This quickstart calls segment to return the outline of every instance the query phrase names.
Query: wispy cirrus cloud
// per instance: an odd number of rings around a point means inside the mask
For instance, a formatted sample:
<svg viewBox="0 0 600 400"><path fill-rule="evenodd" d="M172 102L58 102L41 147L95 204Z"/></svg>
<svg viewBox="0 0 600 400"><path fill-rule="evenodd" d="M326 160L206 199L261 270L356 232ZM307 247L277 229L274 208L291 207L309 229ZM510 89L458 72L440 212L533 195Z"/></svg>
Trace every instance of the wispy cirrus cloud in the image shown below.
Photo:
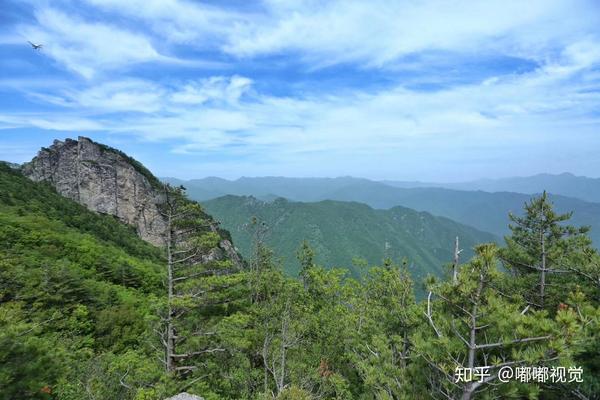
<svg viewBox="0 0 600 400"><path fill-rule="evenodd" d="M70 115L63 113L22 113L4 114L0 113L0 129L6 129L30 127L34 127L46 130L59 131L97 131L106 128L101 122L91 119L80 117L76 115Z"/></svg>
<svg viewBox="0 0 600 400"><path fill-rule="evenodd" d="M253 57L290 52L298 54L314 67L351 62L358 62L365 66L378 67L395 62L408 55L431 50L465 53L486 52L516 55L542 60L574 38L592 30L600 23L600 6L592 0L534 0L526 2L509 2L498 0L476 2L435 0L402 2L379 0L368 2L353 0L337 0L328 2L310 1L264 0L253 9L240 11L183 0L151 1L133 0L125 2L114 0L87 0L88 3L107 11L133 18L148 26L155 34L170 42L183 43L198 48L215 48L237 57Z"/></svg>
<svg viewBox="0 0 600 400"><path fill-rule="evenodd" d="M191 107L195 109L208 104L213 111L217 107L225 107L237 104L242 96L251 90L252 80L236 75L230 77L216 76L173 85L161 84L149 80L135 79L117 80L94 84L78 89L62 89L49 94L32 90L27 91L29 96L47 103L68 108L83 110L97 114L110 113L142 113L175 112L183 107Z"/></svg>
<svg viewBox="0 0 600 400"><path fill-rule="evenodd" d="M28 107L0 111L0 127L84 133L107 132L126 141L131 138L160 146L161 155L168 153L196 161L197 168L218 168L215 158L222 159L222 168L242 174L346 174L394 178L393 171L412 173L414 178L431 179L468 170L470 174L499 175L505 167L541 172L543 155L551 154L574 172L580 167L592 171L600 164L581 150L600 147L600 139L594 134L600 125L600 6L592 0L458 1L307 1L267 0L238 7L220 2L205 3L182 0L88 0L80 3L58 0L52 4L33 2L32 20L17 24L20 33L47 44L35 62L51 61L70 72L54 80L14 78L0 80L0 89L22 97Z"/></svg>
<svg viewBox="0 0 600 400"><path fill-rule="evenodd" d="M80 89L63 89L52 94L29 92L31 96L48 103L69 108L83 110L89 110L95 113L106 113L117 112L121 113L136 112L149 113L162 110L163 106L162 98L166 91L163 87L150 81L135 79L126 79L105 82Z"/></svg>
<svg viewBox="0 0 600 400"><path fill-rule="evenodd" d="M241 96L250 90L252 84L252 80L248 78L235 75L230 78L221 76L211 77L202 81L190 82L185 85L171 95L170 100L175 103L179 103L197 105L212 101L223 102L230 104L238 102Z"/></svg>
<svg viewBox="0 0 600 400"><path fill-rule="evenodd" d="M565 128L585 133L582 143L596 143L589 134L600 121L592 115L600 108L600 79L589 75L600 62L600 48L589 42L578 42L569 46L552 62L529 73L496 77L468 85L461 85L431 92L409 89L400 84L374 92L355 90L324 96L318 93L301 96L276 96L256 90L249 78L238 76L217 76L168 85L139 79L115 81L74 91L68 90L40 100L65 107L64 119L59 111L53 114L54 120L26 117L4 121L48 129L103 130L118 135L134 135L146 141L168 143L172 152L186 155L217 153L268 160L274 168L292 164L303 165L302 160L311 159L314 163L340 169L356 163L373 166L372 159L376 153L379 166L389 168L400 162L414 166L437 156L446 159L445 151L453 149L453 162L478 158L470 153L485 151L506 162L518 148L560 146L564 152ZM72 109L88 115L88 119L72 120Z"/></svg>
<svg viewBox="0 0 600 400"><path fill-rule="evenodd" d="M254 19L261 16L258 12L240 12L233 9L222 8L217 5L208 5L202 2L175 0L132 0L128 1L112 0L85 0L85 2L99 9L131 18L148 27L158 35L169 42L181 43L204 48L217 46L235 30L237 25L251 23Z"/></svg>
<svg viewBox="0 0 600 400"><path fill-rule="evenodd" d="M466 85L433 92L422 92L408 89L400 85L373 93L359 91L347 92L342 95L290 97L279 97L253 90L251 80L241 76L214 77L173 86L160 86L155 83L140 81L117 82L80 91L49 101L99 115L120 111L125 115L111 117L116 121L104 127L111 131L132 133L150 140L183 140L188 143L176 147L178 152L209 151L232 145L243 145L250 151L260 151L266 146L281 154L335 149L376 151L381 146L402 147L408 141L422 140L457 141L470 142L472 137L485 138L484 131L505 136L487 138L492 144L495 139L514 138L515 132L537 125L541 128L530 136L543 137L543 129L559 124L575 124L600 106L599 80L572 82L581 74L600 61L586 44L567 49L560 60L528 74L493 78L477 84ZM130 116L131 111L146 114Z"/></svg>
<svg viewBox="0 0 600 400"><path fill-rule="evenodd" d="M21 31L22 35L45 45L44 50L48 55L64 65L71 70L87 78L93 77L99 70L108 70L136 63L161 60L161 56L145 36L108 24L87 21L52 8L43 8L36 11L35 16L39 24L22 26Z"/></svg>
<svg viewBox="0 0 600 400"><path fill-rule="evenodd" d="M197 59L184 59L168 55L159 51L153 43L152 37L145 32L124 28L116 24L103 21L91 21L74 14L63 12L58 9L44 6L35 10L36 24L20 25L19 30L21 37L30 38L36 42L44 44L43 52L68 69L88 79L94 78L97 74L114 71L144 63L156 63L171 64L179 67L206 68L222 67L223 63Z"/></svg>
<svg viewBox="0 0 600 400"><path fill-rule="evenodd" d="M218 4L211 5L183 0L85 0L92 9L80 15L45 5L34 7L36 23L21 26L21 36L48 43L47 54L71 70L91 79L98 72L115 70L141 63L168 63L195 68L224 68L226 56L242 59L289 55L288 62L303 61L309 70L340 64L354 63L363 68L426 68L432 61L431 54L460 64L462 58L507 56L533 60L542 65L551 61L572 43L584 39L599 42L600 5L591 0L534 0L526 2L511 2L492 0L483 2L430 0L403 2L380 0L369 2L350 0L325 2L310 1L264 0L253 7L240 10ZM166 54L188 48L203 52L204 56L212 59L187 59ZM95 11L99 13L96 19L88 16ZM136 22L123 25L123 20Z"/></svg>

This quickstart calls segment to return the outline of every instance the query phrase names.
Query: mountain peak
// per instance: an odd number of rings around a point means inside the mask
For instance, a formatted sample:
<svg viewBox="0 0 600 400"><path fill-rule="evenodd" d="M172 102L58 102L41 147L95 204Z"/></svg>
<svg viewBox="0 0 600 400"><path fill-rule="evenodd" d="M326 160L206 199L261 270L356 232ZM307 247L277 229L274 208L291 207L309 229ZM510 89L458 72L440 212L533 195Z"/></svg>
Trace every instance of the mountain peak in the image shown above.
<svg viewBox="0 0 600 400"><path fill-rule="evenodd" d="M55 140L50 147L41 149L31 161L23 165L22 173L35 182L44 181L52 185L58 193L83 205L92 211L115 216L122 222L134 227L142 239L155 245L162 245L166 224L159 208L164 201L163 186L157 178L138 161L119 150L103 144L95 142L87 137L79 136L77 140L68 138L63 141ZM224 253L238 265L241 261L226 233L219 246ZM222 233L213 219L206 215L213 231Z"/></svg>
<svg viewBox="0 0 600 400"><path fill-rule="evenodd" d="M161 199L155 191L157 179L137 161L117 150L95 142L86 137L79 136L77 140L69 138L63 141L55 140L49 148L42 148L34 158L23 166L23 174L34 181L45 181L54 186L58 193L79 203L94 211L115 216L125 223L135 227L140 237L149 242L157 245L162 242L161 235L165 226L157 206Z"/></svg>

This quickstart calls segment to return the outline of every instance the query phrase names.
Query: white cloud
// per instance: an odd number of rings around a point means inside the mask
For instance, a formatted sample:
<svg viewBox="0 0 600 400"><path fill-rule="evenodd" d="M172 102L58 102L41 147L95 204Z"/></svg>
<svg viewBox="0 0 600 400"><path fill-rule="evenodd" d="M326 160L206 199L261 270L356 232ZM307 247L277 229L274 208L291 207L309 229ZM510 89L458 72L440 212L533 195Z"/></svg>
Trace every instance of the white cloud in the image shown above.
<svg viewBox="0 0 600 400"><path fill-rule="evenodd" d="M67 107L98 115L104 113L151 113L164 112L177 113L181 111L181 107L194 107L201 111L200 106L209 104L211 113L217 115L220 111L217 107L234 106L239 103L240 99L251 90L252 80L241 76L235 75L230 77L218 76L188 82L173 87L139 79L130 79L116 80L95 84L79 89L68 89L56 90L51 93L34 91L39 86L31 85L26 87L25 93L37 100L59 106ZM14 86L20 82L8 82L4 84ZM205 120L209 117L218 120L218 118L208 116ZM0 79L0 86L4 83Z"/></svg>
<svg viewBox="0 0 600 400"><path fill-rule="evenodd" d="M256 10L244 13L184 0L87 0L91 5L144 22L166 41L186 44L199 48L216 48L238 57L250 57L288 52L296 52L314 67L323 66L344 62L356 62L369 66L382 66L396 61L403 56L431 50L471 53L482 52L517 55L540 60L550 56L557 46L561 47L577 36L593 31L600 22L600 16L597 4L590 0L542 0L518 1L490 0L473 2L469 0L425 0L403 1L375 0L367 2L360 0L309 1L265 0L257 5Z"/></svg>
<svg viewBox="0 0 600 400"><path fill-rule="evenodd" d="M21 26L21 34L33 41L44 44L44 52L71 70L87 78L91 78L99 71L110 70L137 63L163 60L164 57L159 54L148 39L143 35L103 23L95 23L84 20L51 8L41 8L35 12L38 25Z"/></svg>
<svg viewBox="0 0 600 400"><path fill-rule="evenodd" d="M410 142L437 142L436 146L454 143L469 144L476 139L489 144L514 139L525 132L530 136L518 140L538 140L548 133L544 130L560 124L578 125L582 115L600 108L600 94L586 92L586 84L574 84L568 80L583 70L566 60L564 64L525 75L501 78L479 84L457 87L437 92L419 92L406 89L401 86L373 93L357 92L340 96L285 98L256 93L245 99L234 96L235 101L208 101L212 93L213 99L226 100L231 97L226 90L211 91L215 82L222 88L238 87L235 82L244 82L244 78L234 77L227 81L220 77L192 83L161 98L163 113L131 118L127 117L110 129L114 131L133 133L151 140L183 140L186 144L178 147L179 151L191 152L223 149L229 145L243 145L248 152L261 151L267 147L282 155L316 151L330 151L365 152L398 149ZM121 111L137 111L133 107Z"/></svg>
<svg viewBox="0 0 600 400"><path fill-rule="evenodd" d="M232 162L243 172L268 161L261 169L287 165L320 176L336 169L359 175L385 168L435 168L438 158L457 170L464 159L475 165L487 151L500 167L508 160L523 157L513 163L526 162L527 151L553 153L600 144L591 133L599 126L600 92L600 47L598 6L584 0L480 1L329 1L265 1L252 12L231 11L227 8L180 0L86 0L98 11L116 17L114 21L128 21L128 30L109 23L92 22L47 7L37 10L38 26L27 26L23 31L46 44L46 50L55 60L86 77L100 77L71 85L68 89L32 85L22 90L39 101L66 109L53 114L0 116L0 127L28 126L62 130L99 130L161 142L181 155L211 152L252 160ZM440 91L413 90L405 81L372 90L355 81L340 94L311 88L282 97L257 90L269 86L269 78L259 75L259 86L247 77L221 71L216 76L187 78L177 75L154 81L124 77L120 70L144 62L169 62L184 67L187 61L164 57L161 53L182 44L192 49L209 49L242 58L283 53L286 63L301 59L313 68L339 63L353 63L346 68L387 68L386 74L408 67L444 82L444 72L432 76L425 70L432 58L449 55L460 64L465 58L516 56L535 61L538 69L522 74L507 66L497 77L486 72L482 81L451 85ZM424 57L404 62L403 57L418 54Z"/></svg>
<svg viewBox="0 0 600 400"><path fill-rule="evenodd" d="M150 140L183 140L184 144L178 146L178 151L191 152L196 150L221 149L231 145L242 145L250 152L268 147L281 154L291 154L312 151L379 151L383 148L398 149L411 141L439 141L438 145L452 143L469 143L476 139L491 143L526 133L534 138L544 137L544 129L561 124L576 125L600 108L600 93L589 89L598 88L598 79L580 79L600 63L600 46L585 41L573 43L554 62L527 74L501 76L475 84L458 86L434 92L409 90L401 85L373 92L357 90L347 91L342 95L306 95L302 97L279 97L252 90L252 80L235 75L228 78L221 76L189 81L177 86L161 85L155 82L131 79L95 85L79 90L70 90L51 95L38 95L40 100L77 110L90 118L102 118L103 114L112 113L110 124L105 117L102 126L113 132L132 133ZM499 138L491 137L492 133L504 135ZM132 112L145 114L129 116Z"/></svg>
<svg viewBox="0 0 600 400"><path fill-rule="evenodd" d="M108 112L140 112L149 113L163 110L163 99L166 89L154 83L142 80L128 79L102 83L79 90L68 89L53 95L31 93L31 95L52 104L84 110L89 110L97 113Z"/></svg>
<svg viewBox="0 0 600 400"><path fill-rule="evenodd" d="M48 113L30 113L28 114L0 114L0 128L16 128L33 127L47 130L66 131L96 131L106 129L106 127L101 121L64 114Z"/></svg>
<svg viewBox="0 0 600 400"><path fill-rule="evenodd" d="M240 97L250 89L252 82L250 79L236 75L230 78L222 77L213 77L196 82L188 83L180 90L172 94L171 99L174 103L195 104L199 105L209 101L222 101L233 104L239 101Z"/></svg>
<svg viewBox="0 0 600 400"><path fill-rule="evenodd" d="M186 43L201 47L210 47L225 37L235 24L241 23L249 18L246 15L197 2L175 0L85 0L90 4L101 9L119 13L133 19L146 22L158 33L169 42Z"/></svg>
<svg viewBox="0 0 600 400"><path fill-rule="evenodd" d="M341 0L324 3L317 2L269 1L270 18L247 25L240 25L230 37L225 49L233 54L244 56L277 53L289 50L297 51L312 61L326 65L342 62L358 62L373 66L379 66L394 61L403 56L430 50L438 50L456 52L497 52L501 54L520 54L529 57L545 57L556 45L560 46L582 31L594 29L600 21L599 15L589 14L589 8L594 6L590 1L554 0L508 1L500 0L476 1L450 1L440 0L399 2L382 0L364 1Z"/></svg>
<svg viewBox="0 0 600 400"><path fill-rule="evenodd" d="M304 171L308 175L328 175L341 173L382 177L381 170L393 170L402 166L409 175L436 179L435 169L442 165L456 174L469 166L480 168L484 158L498 158L489 164L520 167L543 154L577 151L572 147L600 145L592 133L599 123L600 92L588 89L599 87L599 78L583 79L600 61L593 57L596 48L585 42L567 48L553 63L527 74L502 76L479 83L454 87L434 92L414 91L400 85L374 92L357 90L339 95L307 95L303 97L279 97L253 90L249 79L239 76L220 76L169 86L138 80L115 81L109 84L93 85L81 91L70 91L48 101L87 116L76 120L69 112L10 118L0 116L0 123L72 131L101 130L120 135L134 135L147 141L162 142L174 152L182 154L202 154L209 152L232 157L234 161L223 161L223 167L240 173L271 174L279 168L285 171ZM197 165L205 165L200 156Z"/></svg>
<svg viewBox="0 0 600 400"><path fill-rule="evenodd" d="M512 55L547 63L571 43L588 35L591 43L599 41L596 28L600 23L600 6L590 0L542 0L518 1L490 0L474 2L465 0L425 0L403 1L375 0L367 2L359 0L309 1L264 0L256 5L253 11L235 11L222 5L214 6L183 0L85 0L94 10L115 21L128 20L128 26L136 26L136 32L114 24L94 22L45 6L36 10L37 25L22 28L21 35L46 44L47 53L68 68L87 78L93 77L96 73L145 62L166 62L189 67L224 67L219 62L202 60L183 60L161 54L175 44L203 50L208 49L242 58L285 53L304 61L312 68L350 62L370 67L392 67L406 56L436 51L465 55L472 54ZM160 44L161 52L154 46L152 37Z"/></svg>

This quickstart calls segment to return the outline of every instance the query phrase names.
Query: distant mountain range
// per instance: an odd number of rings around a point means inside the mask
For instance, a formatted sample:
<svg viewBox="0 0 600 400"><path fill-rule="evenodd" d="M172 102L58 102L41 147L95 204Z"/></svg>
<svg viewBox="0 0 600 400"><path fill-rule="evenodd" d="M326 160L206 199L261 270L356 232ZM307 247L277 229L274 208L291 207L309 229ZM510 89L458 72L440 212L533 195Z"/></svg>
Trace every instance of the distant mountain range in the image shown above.
<svg viewBox="0 0 600 400"><path fill-rule="evenodd" d="M511 192L498 192L492 193L479 190L457 190L438 187L398 187L401 183L385 183L359 178L346 177L336 178L300 178L263 177L259 178L242 178L233 181L217 178L209 178L185 181L167 178L166 181L176 184L182 184L186 187L191 198L201 202L225 195L249 195L265 200L281 197L296 201L311 202L325 200L352 201L363 203L378 209L388 209L398 205L420 211L425 211L437 216L447 217L461 223L498 236L502 236L508 233L508 212L519 214L525 202L529 201L531 194ZM597 246L600 244L600 204L556 194L549 190L557 212L566 212L573 211L572 223L576 225L590 225L592 229L591 236ZM588 183L597 181L589 178L583 178ZM584 186L580 184L578 191L584 191Z"/></svg>
<svg viewBox="0 0 600 400"><path fill-rule="evenodd" d="M328 178L299 178L277 177L243 177L233 181L215 177L189 180L185 181L173 178L162 178L163 181L178 185L183 184L187 189L188 194L192 199L207 200L225 195L250 195L262 199L270 199L281 197L298 201L317 201L327 199L329 194L333 191L357 184L369 184L375 182L365 179L350 177Z"/></svg>
<svg viewBox="0 0 600 400"><path fill-rule="evenodd" d="M576 198L587 201L600 203L600 178L591 178L580 176L576 176L570 173L563 173L558 175L548 174L542 174L526 177L516 177L497 179L484 179L466 182L452 183L439 183L396 181L381 181L391 186L406 188L425 187L438 187L459 190L480 190L488 192L514 192L528 194L542 193L545 190L550 193Z"/></svg>
<svg viewBox="0 0 600 400"><path fill-rule="evenodd" d="M386 256L399 263L404 257L408 260L413 277L418 283L428 272L440 276L443 272L443 266L452 261L455 237L459 236L464 250L463 261L472 257L472 249L477 243L497 241L497 237L442 217L435 217L425 212L419 212L403 207L394 207L388 210L376 210L364 204L353 202L328 201L312 202L294 202L279 198L273 201L264 201L244 196L225 196L202 203L209 214L222 222L223 227L231 233L234 242L244 256L250 257L252 249L252 237L247 225L253 216L258 217L268 225L267 243L283 261L284 267L290 274L297 274L300 267L295 254L303 240L307 240L316 251L318 264L330 267L347 267L356 277L361 275L360 267L353 266L353 258L362 258L372 265L379 265Z"/></svg>

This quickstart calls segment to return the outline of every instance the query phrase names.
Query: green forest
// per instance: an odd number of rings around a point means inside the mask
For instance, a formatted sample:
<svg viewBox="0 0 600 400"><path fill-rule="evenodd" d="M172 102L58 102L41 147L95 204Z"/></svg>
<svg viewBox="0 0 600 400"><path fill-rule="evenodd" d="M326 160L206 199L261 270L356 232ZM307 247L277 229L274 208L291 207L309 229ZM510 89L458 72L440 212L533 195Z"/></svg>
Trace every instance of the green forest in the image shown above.
<svg viewBox="0 0 600 400"><path fill-rule="evenodd" d="M472 248L478 243L497 241L497 237L451 220L399 206L386 210L374 209L362 203L336 201L296 202L280 198L270 201L262 201L250 196L225 196L201 203L208 213L219 221L230 232L235 244L246 258L250 258L254 246L251 227L248 223L255 216L267 225L264 240L266 245L279 257L286 273L297 276L301 267L296 255L299 244L306 240L315 253L315 263L330 267L343 266L348 269L353 277L359 278L366 270L362 266L365 262L372 265L380 263L382 259L407 260L412 279L420 281L428 274L441 275L446 262L453 259L453 246L456 236L460 236L460 242L465 251L461 256L468 258L473 256Z"/></svg>
<svg viewBox="0 0 600 400"><path fill-rule="evenodd" d="M522 214L509 216L510 228L502 243L475 243L468 258L465 252L454 262L452 251L436 273L420 278L411 275L412 254L398 254L370 263L335 268L321 263L318 246L299 240L294 250L299 270L298 277L289 275L267 244L269 222L255 216L248 221L248 249L243 268L236 268L232 262L209 257L219 240L219 233L207 228L205 212L199 204L187 199L184 188L165 186L164 214L168 223L165 245L160 249L140 240L134 230L111 216L97 214L57 194L49 185L30 181L8 165L0 164L0 398L5 399L103 399L160 400L184 391L210 399L272 399L285 400L334 399L600 399L600 256L592 244L587 227L573 226L570 214L557 213L545 192L524 204ZM506 366L582 367L582 381L543 382L498 381L496 372ZM457 367L473 369L488 367L490 374L485 379L456 381ZM360 274L349 272L360 267Z"/></svg>

